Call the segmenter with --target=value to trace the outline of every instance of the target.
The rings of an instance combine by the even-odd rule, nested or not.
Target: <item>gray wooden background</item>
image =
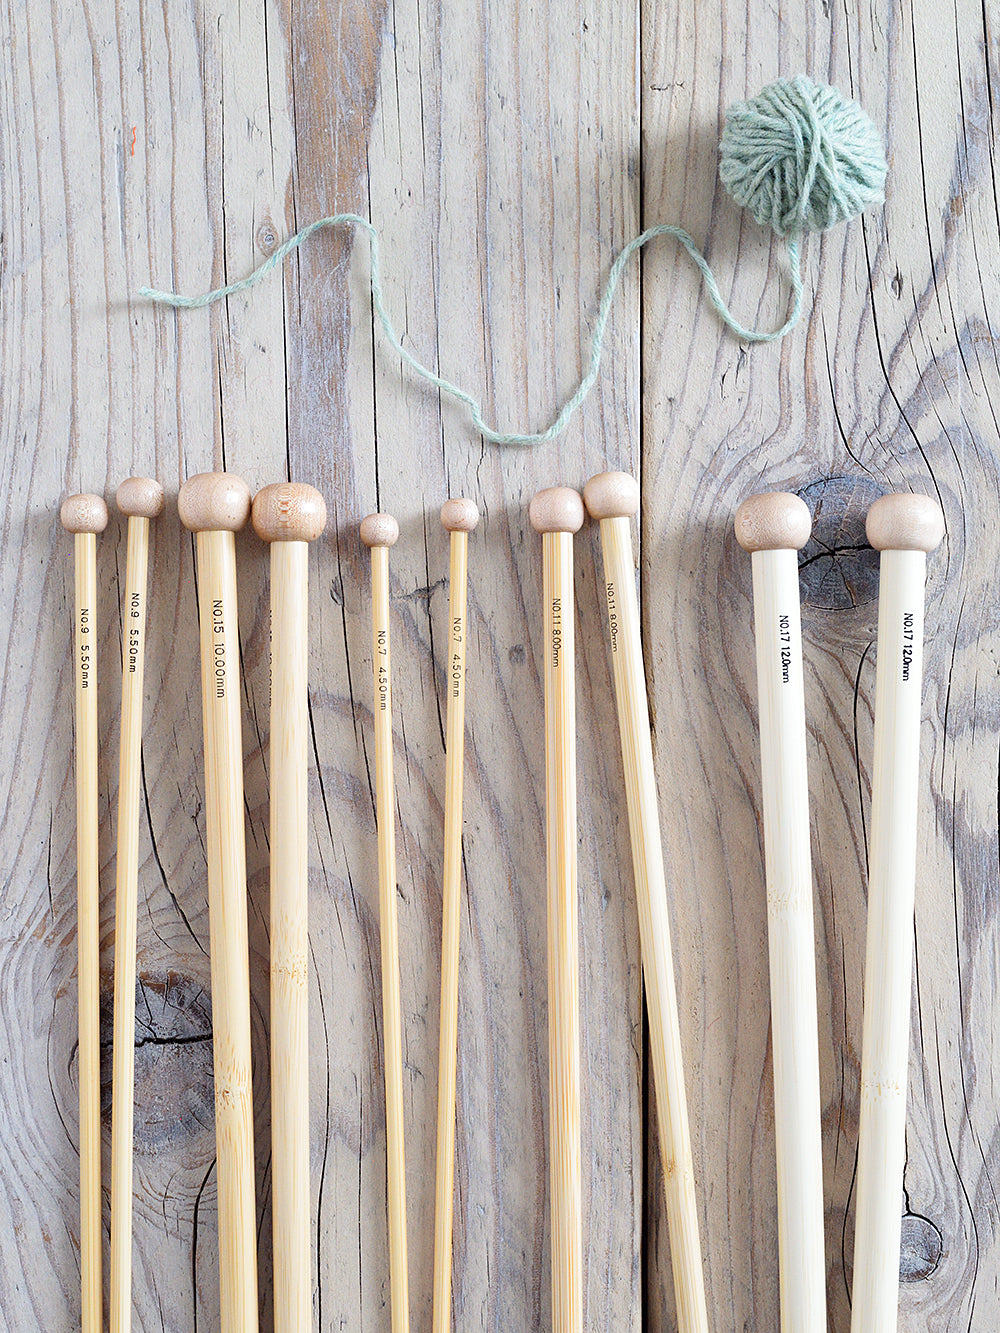
[[[6,1330],[71,1330],[78,1324],[74,794],[72,781],[71,545],[57,523],[61,498],[114,487],[130,473],[156,474],[173,494],[184,475],[224,465],[256,487],[289,474],[323,488],[331,511],[330,531],[312,555],[312,1157],[317,1320],[321,1331],[389,1329],[366,563],[356,537],[359,518],[377,506],[397,514],[402,536],[392,556],[411,1298],[415,1329],[429,1327],[439,949],[447,546],[436,511],[451,494],[472,495],[485,517],[473,541],[454,1298],[456,1328],[525,1332],[549,1325],[540,548],[525,522],[533,491],[624,466],[640,475],[641,584],[712,1328],[726,1332],[777,1327],[775,1186],[749,563],[733,543],[730,519],[739,500],[760,486],[806,495],[818,514],[802,577],[815,853],[830,1329],[847,1330],[865,919],[865,821],[869,803],[877,572],[861,532],[869,499],[885,488],[909,487],[941,496],[949,538],[931,565],[901,1328],[994,1330],[1000,1315],[998,1056],[998,790],[1000,790],[997,408],[1000,188],[993,159],[1000,111],[1000,15],[992,1],[6,0],[0,5],[0,1323]],[[207,1333],[219,1325],[201,746],[191,542],[171,506],[155,528],[139,941],[137,1038],[136,1329]],[[606,270],[620,245],[639,227],[682,219],[745,320],[780,320],[787,289],[783,248],[741,215],[717,185],[716,144],[725,107],[778,76],[804,71],[859,97],[886,138],[890,171],[886,209],[807,244],[807,318],[781,346],[746,348],[711,311],[689,261],[668,240],[631,271],[615,310],[598,391],[560,441],[532,452],[483,447],[460,413],[406,375],[372,332],[365,243],[315,237],[271,282],[211,310],[177,316],[135,300],[144,282],[194,292],[246,273],[299,224],[343,208],[369,215],[382,231],[388,304],[415,352],[485,397],[490,414],[508,426],[540,428],[575,382]],[[593,532],[577,539],[582,1005],[588,1330],[675,1326],[652,1097],[645,1057],[636,917]],[[263,1327],[270,1328],[267,959],[267,657],[266,557],[251,533],[239,539]],[[122,524],[116,516],[99,544],[105,974],[110,988]]]

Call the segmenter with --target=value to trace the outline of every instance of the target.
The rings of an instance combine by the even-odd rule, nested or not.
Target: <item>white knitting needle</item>
[[[797,495],[774,492],[754,495],[740,506],[735,517],[736,538],[752,556],[770,975],[777,1180],[780,1305],[782,1333],[826,1333],[823,1172],[812,877],[799,588],[797,551],[809,540],[812,516]]]
[[[603,473],[590,479],[583,493],[589,513],[600,522],[611,645],[632,852],[660,1144],[679,1333],[706,1333],[708,1328],[693,1163],[685,1093],[680,1027],[672,959],[666,886],[630,526],[630,518],[638,512],[639,492],[636,480],[624,473]]]
[[[441,509],[441,523],[450,532],[449,617],[448,625],[446,763],[442,941],[438,1089],[434,1272],[432,1333],[449,1333],[451,1322],[451,1298],[457,1058],[459,945],[462,845],[465,708],[465,681],[468,536],[478,523],[479,511],[471,499],[457,498],[448,500]]]
[[[180,488],[177,511],[185,526],[196,533],[204,749],[218,1194],[221,1333],[256,1333],[258,1323],[255,1192],[243,759],[235,548],[234,533],[245,526],[251,510],[250,492],[242,478],[220,471],[191,477]]]
[[[374,707],[376,750],[376,797],[383,1018],[383,1035],[387,1146],[387,1180],[392,1333],[407,1333],[409,1327],[402,1064],[402,1036],[397,899],[389,615],[388,549],[398,540],[398,524],[391,515],[375,513],[364,518],[360,526],[360,537],[371,552]]]
[[[926,555],[938,546],[944,534],[944,517],[936,502],[918,494],[889,494],[873,503],[866,524],[869,543],[881,552],[867,930],[852,1314],[851,1333],[895,1333],[897,1326],[908,1063],[919,785],[920,732]]]
[[[552,1333],[582,1333],[582,1199],[578,931],[573,536],[581,527],[585,511],[578,491],[557,486],[536,493],[528,511],[533,528],[542,535],[543,574],[546,795],[546,844],[548,923],[549,1082]]]
[[[256,533],[270,545],[271,595],[270,822],[270,982],[274,1333],[308,1333],[313,1327],[310,1228],[308,970],[308,544],[318,538],[326,524],[326,505],[320,492],[307,484],[280,483],[264,487],[253,500],[252,521]]]
[[[60,517],[64,529],[75,534],[75,664],[78,942],[81,1237],[81,1333],[102,1333],[101,1129],[100,1118],[99,921],[100,901],[99,870],[96,570],[96,535],[105,529],[108,519],[107,503],[98,495],[82,494],[69,497],[62,505]]]
[[[131,477],[118,486],[115,500],[120,511],[128,517],[123,645],[117,841],[113,1039],[110,1276],[110,1333],[127,1333],[131,1326],[135,1009],[142,723],[147,606],[147,576],[150,521],[162,513],[164,498],[162,486],[151,478]]]

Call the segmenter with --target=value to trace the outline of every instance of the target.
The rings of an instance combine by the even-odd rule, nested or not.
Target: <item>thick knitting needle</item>
[[[894,1333],[897,1328],[910,1018],[919,784],[920,731],[926,555],[938,546],[945,532],[940,506],[926,496],[892,493],[877,500],[869,510],[866,527],[870,544],[881,552],[867,929],[852,1314],[851,1333]]]
[[[305,484],[281,483],[263,488],[253,501],[252,520],[255,531],[270,547],[271,591],[270,823],[270,976],[274,1333],[308,1333],[312,1326],[312,1294],[310,1228],[308,969],[308,544],[320,536],[326,524],[326,505],[319,491]]]
[[[131,477],[118,486],[115,503],[128,520],[124,618],[117,841],[113,1045],[112,1114],[110,1333],[130,1333],[132,1306],[132,1236],[135,1006],[143,690],[147,608],[147,576],[150,521],[162,513],[164,497],[161,485],[151,478]]]
[[[549,1081],[552,1333],[583,1333],[582,1196],[578,942],[574,595],[573,537],[583,524],[584,508],[578,491],[557,486],[536,493],[528,513],[533,527],[543,538],[543,633],[545,713],[546,845],[548,921]]]
[[[776,1153],[781,1328],[786,1333],[826,1333],[824,1206],[812,874],[797,551],[807,542],[812,528],[809,509],[797,495],[774,492],[754,495],[740,506],[735,517],[736,538],[752,556],[770,975]]]
[[[383,1020],[383,1037],[387,1140],[387,1181],[392,1333],[407,1333],[409,1327],[402,1068],[402,1047],[396,871],[389,615],[388,549],[398,540],[398,523],[388,514],[371,514],[360,523],[360,537],[371,553],[374,703],[376,754],[376,797]]]
[[[477,505],[465,498],[448,499],[441,510],[441,523],[450,533],[450,590],[448,632],[446,750],[441,981],[439,1048],[433,1314],[432,1333],[448,1333],[451,1326],[451,1299],[457,1052],[458,996],[465,712],[465,681],[468,536],[479,520]]]
[[[69,497],[62,505],[60,517],[64,528],[75,535],[75,664],[78,940],[81,1232],[81,1333],[102,1333],[101,1129],[100,1119],[99,896],[96,568],[96,535],[105,529],[108,519],[107,503],[97,495],[82,494]]]
[[[671,948],[666,886],[629,519],[638,512],[639,493],[636,481],[625,473],[603,473],[590,479],[583,492],[589,513],[600,522],[612,658],[627,801],[658,1124],[679,1333],[706,1333],[708,1328],[693,1163],[685,1093],[680,1029]]]
[[[204,745],[218,1194],[221,1333],[255,1333],[258,1327],[250,1009],[242,738],[235,548],[234,533],[246,525],[251,506],[250,493],[242,478],[222,472],[196,475],[182,484],[178,499],[179,515],[185,526],[196,533]]]

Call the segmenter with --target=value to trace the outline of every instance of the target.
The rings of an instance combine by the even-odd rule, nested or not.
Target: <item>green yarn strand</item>
[[[835,88],[817,85],[801,74],[791,81],[779,80],[750,101],[735,103],[727,113],[720,146],[720,181],[738,203],[787,242],[792,298],[790,312],[781,327],[770,332],[746,328],[735,319],[722,296],[710,266],[686,230],[671,224],[654,225],[629,241],[619,253],[609,271],[595,319],[587,370],[548,428],[536,433],[503,432],[486,425],[481,406],[467,391],[434,372],[403,346],[384,305],[378,233],[371,223],[356,214],[344,213],[321,218],[284,241],[264,263],[243,279],[192,298],[144,287],[138,294],[155,302],[185,309],[205,307],[253,287],[321,228],[349,227],[364,231],[369,242],[372,307],[388,343],[417,376],[467,408],[476,431],[489,443],[532,447],[559,436],[592,389],[600,371],[608,318],[623,270],[633,255],[656,238],[670,235],[684,247],[701,274],[709,299],[723,321],[741,341],[767,343],[783,338],[798,321],[804,304],[799,245],[803,233],[826,230],[882,200],[887,168],[883,148],[872,122],[857,104],[844,98]]]
[[[346,213],[318,219],[284,241],[258,268],[242,279],[193,297],[145,287],[139,290],[139,296],[178,309],[196,309],[209,306],[251,288],[267,276],[319,229],[348,226],[363,231],[368,238],[370,258],[370,285],[373,309],[387,342],[413,372],[444,395],[462,404],[468,410],[473,426],[485,440],[496,445],[535,446],[559,436],[590,393],[600,372],[609,315],[623,270],[636,252],[658,237],[672,236],[684,246],[702,275],[711,302],[729,328],[743,341],[770,342],[783,337],[796,323],[801,313],[803,292],[797,241],[788,240],[793,298],[792,310],[781,327],[772,332],[744,328],[730,313],[707,262],[686,230],[670,224],[655,225],[629,241],[621,250],[609,271],[594,323],[588,365],[578,385],[546,429],[534,433],[502,432],[486,424],[481,405],[471,394],[425,365],[403,345],[386,309],[383,293],[378,233],[372,224],[358,215]]]

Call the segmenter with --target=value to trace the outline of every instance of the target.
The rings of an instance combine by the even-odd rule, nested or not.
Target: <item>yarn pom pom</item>
[[[791,80],[778,80],[749,101],[734,103],[728,110],[720,145],[720,181],[738,204],[749,209],[759,225],[769,225],[782,238],[810,231],[822,231],[860,214],[864,209],[883,200],[887,166],[881,141],[871,120],[858,104],[843,97],[836,88],[815,84],[802,74]]]

